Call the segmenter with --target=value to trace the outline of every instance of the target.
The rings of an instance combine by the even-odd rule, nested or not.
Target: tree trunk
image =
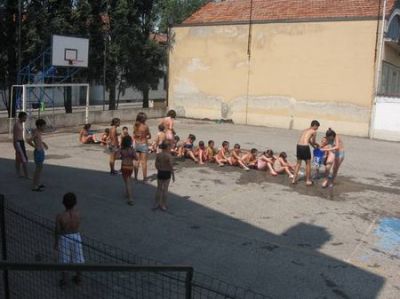
[[[8,63],[7,67],[8,71],[8,79],[6,83],[9,89],[9,98],[11,94],[11,86],[14,84],[22,84],[17,82],[17,64],[18,66],[17,59],[18,48],[17,43],[17,27],[15,22],[13,18],[18,15],[17,5],[17,1],[12,0],[7,2],[7,24],[6,39],[8,42],[6,46],[7,47]],[[15,117],[16,113],[16,98],[15,96],[13,103],[12,113],[11,117]],[[11,106],[9,102],[9,107]]]
[[[64,102],[65,112],[68,113],[72,113],[72,96],[71,87],[64,87]]]
[[[145,88],[141,90],[143,95],[143,108],[149,108],[149,88]]]
[[[111,84],[109,91],[109,110],[116,110],[116,86],[115,82]]]

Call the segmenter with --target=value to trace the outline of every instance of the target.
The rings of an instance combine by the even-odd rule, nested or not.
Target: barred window
[[[380,85],[379,94],[385,96],[400,97],[400,68],[389,63],[385,62],[383,62],[382,71],[381,81]]]

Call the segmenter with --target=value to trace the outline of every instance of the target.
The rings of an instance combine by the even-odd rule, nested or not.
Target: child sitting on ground
[[[257,161],[257,165],[259,170],[269,170],[269,171],[272,176],[276,176],[278,175],[274,168],[274,164],[276,160],[276,157],[274,157],[273,152],[271,149],[266,150],[268,151],[263,152],[263,154],[259,157]]]
[[[165,128],[164,124],[159,124],[158,129],[159,131],[155,139],[150,147],[150,152],[157,152],[157,153],[161,152],[161,149],[159,147],[159,145],[163,143],[166,139]]]
[[[230,162],[228,162],[229,146],[229,142],[227,141],[223,141],[222,146],[215,156],[215,160],[218,165],[218,166],[222,167],[226,164]]]
[[[204,165],[205,163],[205,162],[209,161],[209,158],[207,150],[205,146],[204,141],[199,141],[198,147],[196,148],[194,153],[196,158],[198,159],[200,165]]]
[[[254,148],[252,148],[250,152],[249,152],[244,155],[243,155],[242,159],[244,163],[248,168],[252,169],[256,169],[257,167],[257,158],[258,150]]]
[[[285,152],[281,152],[278,158],[278,163],[279,161],[280,168],[275,171],[278,173],[282,173],[286,172],[291,180],[293,177],[293,176],[295,165],[289,163],[287,159],[287,155]]]
[[[215,144],[213,140],[209,140],[208,143],[207,150],[206,148],[208,158],[210,162],[215,162],[215,156],[217,153],[217,151],[214,146],[215,146]]]
[[[79,141],[83,144],[87,144],[98,143],[98,142],[94,133],[90,131],[91,125],[92,124],[85,124],[81,131],[80,130]]]
[[[178,156],[179,152],[179,149],[183,146],[183,142],[181,141],[179,136],[175,135],[174,138],[174,144],[170,144],[171,148],[170,149],[171,155],[176,156]]]
[[[101,137],[100,142],[101,146],[107,146],[110,140],[110,129],[108,128],[107,127],[104,131],[104,132]]]
[[[183,146],[179,148],[179,150],[178,157],[182,158],[180,157],[190,158],[197,163],[198,161],[199,160],[195,157],[194,150],[194,142],[196,139],[195,135],[191,134],[189,134],[189,135]]]
[[[247,171],[251,170],[246,166],[241,157],[241,152],[240,145],[235,143],[234,148],[231,153],[231,155],[228,159],[228,163],[232,166],[239,166]]]

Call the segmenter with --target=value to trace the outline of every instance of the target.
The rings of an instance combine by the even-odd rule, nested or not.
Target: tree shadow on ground
[[[135,199],[135,206],[131,207],[127,205],[123,197],[123,185],[121,177],[93,170],[51,165],[45,165],[43,179],[47,186],[46,192],[38,193],[30,192],[30,182],[15,178],[13,160],[0,159],[0,173],[1,191],[10,201],[47,218],[54,218],[55,213],[62,209],[61,202],[62,195],[69,190],[77,193],[82,219],[82,231],[89,236],[137,254],[157,260],[167,264],[190,264],[197,270],[236,285],[262,293],[274,298],[376,298],[384,284],[384,278],[317,251],[333,237],[324,227],[303,223],[296,224],[280,235],[258,228],[243,221],[194,202],[187,198],[170,192],[168,201],[170,208],[169,212],[151,211],[156,187],[149,184],[136,183],[134,187]]]

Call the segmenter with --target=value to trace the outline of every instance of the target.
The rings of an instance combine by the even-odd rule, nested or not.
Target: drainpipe
[[[375,87],[372,104],[370,125],[369,126],[369,138],[372,139],[374,138],[374,134],[375,130],[374,126],[376,114],[376,97],[378,96],[381,78],[382,72],[382,62],[384,54],[384,38],[386,18],[386,14],[387,0],[384,0],[382,18],[381,30],[380,34],[379,45],[379,51],[377,60],[377,66],[375,72]]]
[[[251,60],[252,34],[252,30],[253,4],[253,0],[250,0],[250,9],[249,20],[248,27],[249,25],[248,38],[247,52],[248,58],[248,64],[247,85],[246,97],[245,118],[245,123],[247,126],[248,122],[248,117],[249,103],[250,83],[251,64]]]

